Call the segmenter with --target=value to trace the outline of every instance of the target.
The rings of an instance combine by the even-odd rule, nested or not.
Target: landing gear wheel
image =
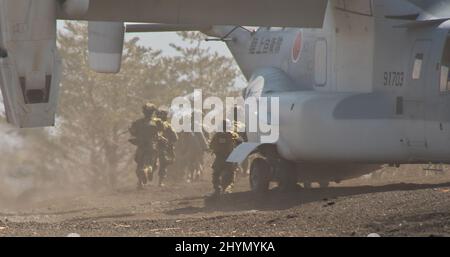
[[[291,162],[284,161],[280,166],[279,170],[278,171],[279,176],[278,179],[279,184],[278,185],[281,190],[286,192],[287,191],[292,191],[296,189],[298,184],[298,175],[295,164],[289,163]]]
[[[257,157],[259,158],[254,159],[251,165],[250,170],[250,183],[251,191],[255,193],[257,195],[262,195],[268,191],[271,179],[270,170],[270,164],[263,158]]]
[[[319,182],[320,189],[321,188],[328,188],[330,184],[330,182],[326,181],[321,181],[323,182]]]
[[[312,187],[312,183],[308,181],[304,181],[303,184],[304,189],[311,189]]]

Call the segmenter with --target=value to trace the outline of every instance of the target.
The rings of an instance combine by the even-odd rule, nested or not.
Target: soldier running
[[[175,159],[175,153],[174,146],[178,139],[177,135],[174,131],[171,125],[168,121],[168,112],[160,109],[157,113],[157,118],[158,118],[156,122],[158,131],[158,144],[157,144],[159,164],[159,186],[161,187],[165,186],[163,182],[167,175],[167,170],[168,166],[174,163]]]
[[[154,105],[150,103],[148,103],[143,106],[143,111],[144,117],[134,122],[129,130],[132,137],[133,138],[129,140],[133,145],[137,146],[135,157],[135,161],[137,164],[136,173],[138,180],[138,189],[142,189],[148,182],[153,180],[153,174],[156,156],[157,152],[155,146],[158,134],[157,127],[155,122],[153,118],[153,114],[155,113],[156,109]]]
[[[231,163],[226,162],[228,157],[236,146],[242,142],[238,134],[232,131],[227,131],[227,125],[228,123],[225,119],[223,122],[223,132],[217,132],[213,137],[210,143],[210,149],[212,150],[216,157],[212,166],[213,170],[212,181],[214,189],[213,197],[219,196],[224,193],[231,193],[234,182],[235,177],[236,165]]]

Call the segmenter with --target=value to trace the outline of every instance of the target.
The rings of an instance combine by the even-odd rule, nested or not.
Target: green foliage
[[[133,161],[134,147],[126,141],[129,137],[127,130],[132,121],[140,117],[142,104],[150,101],[158,106],[163,105],[168,106],[174,97],[190,93],[195,89],[202,88],[207,95],[225,96],[231,92],[239,71],[232,60],[214,53],[203,46],[201,33],[180,33],[184,40],[192,45],[186,49],[172,44],[180,55],[172,57],[163,56],[161,52],[139,44],[138,38],[134,38],[125,42],[122,67],[120,74],[99,74],[89,70],[87,44],[87,24],[78,22],[66,22],[64,29],[58,34],[58,47],[64,65],[60,95],[57,128],[51,133],[43,129],[21,131],[26,138],[25,151],[33,152],[26,157],[33,160],[32,165],[48,173],[52,172],[72,184],[78,183],[90,187],[116,186],[128,179],[133,182],[135,165]]]
[[[185,48],[173,43],[171,45],[180,55],[171,59],[171,65],[168,67],[174,79],[178,82],[176,88],[181,91],[180,94],[192,93],[194,89],[202,89],[206,96],[213,96],[224,97],[230,94],[235,88],[233,87],[240,72],[236,67],[234,60],[220,55],[215,52],[213,54],[210,48],[204,46],[206,36],[198,32],[180,32],[179,34],[185,42],[189,43],[191,47]]]

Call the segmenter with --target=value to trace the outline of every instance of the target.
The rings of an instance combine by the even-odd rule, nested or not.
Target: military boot
[[[161,187],[165,187],[165,184],[163,182],[163,178],[159,178],[159,181],[158,186]]]
[[[224,190],[224,194],[229,194],[233,193],[233,187],[234,186],[231,185],[227,186]]]
[[[221,192],[220,190],[216,190],[207,198],[215,199],[220,197],[222,193]]]
[[[146,179],[148,182],[152,182],[153,180],[153,170],[150,166],[146,171]]]
[[[137,190],[140,190],[138,191],[143,190],[143,185],[141,181],[138,181],[137,186]]]

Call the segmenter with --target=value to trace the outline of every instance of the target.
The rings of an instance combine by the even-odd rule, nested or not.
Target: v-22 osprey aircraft
[[[450,163],[450,0],[0,0],[0,83],[8,122],[22,128],[54,125],[61,70],[61,64],[56,45],[56,19],[89,21],[89,63],[93,70],[105,73],[114,73],[120,70],[125,32],[143,32],[197,30],[226,43],[249,83],[245,95],[280,98],[279,140],[272,144],[264,144],[254,139],[239,146],[230,156],[229,162],[241,162],[251,154],[256,154],[251,166],[250,185],[255,192],[266,192],[271,181],[278,181],[282,187],[290,187],[301,181],[307,186],[316,181],[322,186],[370,173],[376,170],[383,164],[398,165],[408,163]],[[242,26],[259,26],[259,30],[251,32]],[[125,22],[138,23],[125,26]]]

